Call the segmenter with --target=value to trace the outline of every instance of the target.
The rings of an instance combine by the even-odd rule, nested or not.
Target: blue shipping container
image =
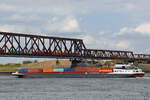
[[[73,68],[68,68],[63,70],[65,71],[63,72],[74,72],[76,70]]]
[[[28,72],[28,69],[19,69],[19,72]]]
[[[62,68],[58,68],[56,69],[57,68],[53,69],[53,72],[64,72],[64,69]]]

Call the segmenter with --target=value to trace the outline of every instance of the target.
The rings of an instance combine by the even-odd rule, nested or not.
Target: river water
[[[107,79],[101,78],[86,78],[88,79],[82,78],[45,78],[39,79],[41,78],[29,79],[25,79],[15,78],[11,76],[0,76],[0,100],[150,100],[150,78],[131,78],[127,79],[123,78],[111,78]]]

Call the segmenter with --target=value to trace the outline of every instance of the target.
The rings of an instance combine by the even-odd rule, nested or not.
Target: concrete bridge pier
[[[73,59],[70,59],[71,63],[72,61],[71,68],[79,67],[77,66],[83,61],[80,59],[75,59],[77,58]]]

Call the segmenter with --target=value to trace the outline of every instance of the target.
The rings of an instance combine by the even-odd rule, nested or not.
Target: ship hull
[[[22,78],[131,78],[136,76],[132,74],[25,74],[23,75],[16,75],[17,77]]]

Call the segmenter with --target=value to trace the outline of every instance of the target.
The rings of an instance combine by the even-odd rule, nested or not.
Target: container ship
[[[88,68],[84,67],[68,68],[53,68],[55,69],[49,68],[33,68],[23,69],[19,69],[19,71],[11,74],[20,78],[123,78],[138,77],[142,77],[144,76],[144,72],[142,70],[135,66],[133,66],[126,64],[116,64],[114,68],[103,67],[99,68]]]

